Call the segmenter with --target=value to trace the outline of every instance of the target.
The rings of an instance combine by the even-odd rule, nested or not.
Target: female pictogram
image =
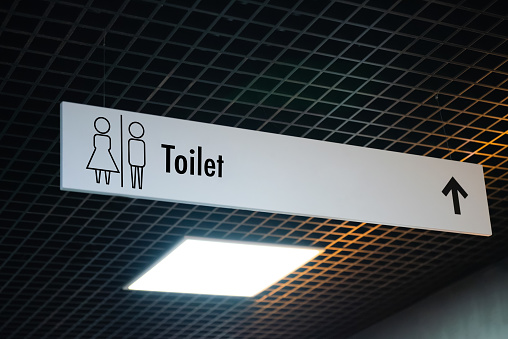
[[[146,157],[145,142],[141,139],[144,134],[144,127],[138,122],[132,122],[129,126],[129,132],[132,137],[128,142],[128,160],[130,165],[131,171],[131,178],[132,188],[135,188],[137,183],[139,189],[142,189],[143,177],[143,169],[146,163]]]
[[[98,133],[94,135],[93,142],[94,150],[86,168],[95,170],[96,183],[100,183],[101,173],[104,172],[105,181],[107,185],[109,185],[111,172],[120,173],[111,152],[111,138],[107,134],[110,130],[110,123],[105,117],[100,117],[95,120],[94,124],[95,128]]]

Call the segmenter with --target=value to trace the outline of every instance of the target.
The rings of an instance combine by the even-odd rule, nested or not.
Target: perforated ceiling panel
[[[0,127],[1,191],[0,337],[9,338],[345,338],[467,274],[508,255],[508,103],[508,13],[504,1],[282,1],[68,1],[0,1]],[[473,163],[483,164],[493,231],[490,238],[351,222],[87,194],[63,192],[59,188],[59,105],[61,100],[313,139]],[[282,244],[325,246],[325,253],[254,298],[246,298],[125,291],[121,288],[186,235]]]

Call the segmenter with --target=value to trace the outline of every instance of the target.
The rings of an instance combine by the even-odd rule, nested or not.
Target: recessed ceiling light
[[[239,296],[253,296],[275,283],[321,253],[323,249],[304,247],[266,244],[238,241],[216,240],[202,238],[186,237],[180,243],[157,263],[132,283],[125,288],[132,290],[137,290],[182,293]]]

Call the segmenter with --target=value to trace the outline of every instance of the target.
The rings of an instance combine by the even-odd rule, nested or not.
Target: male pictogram
[[[105,182],[109,186],[111,172],[119,173],[119,171],[115,161],[111,153],[111,138],[107,134],[110,130],[110,123],[105,117],[98,117],[94,123],[95,130],[99,133],[94,134],[93,141],[94,150],[86,168],[95,170],[96,183],[100,183],[101,175],[104,171]]]
[[[146,164],[146,155],[145,142],[141,139],[144,134],[144,127],[138,122],[132,122],[129,126],[129,132],[132,137],[128,142],[128,160],[130,165],[131,171],[131,178],[132,188],[135,188],[137,183],[139,189],[142,189],[143,177],[143,169]]]

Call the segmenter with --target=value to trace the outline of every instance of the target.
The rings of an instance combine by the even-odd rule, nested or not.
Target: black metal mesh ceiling
[[[68,1],[0,1],[0,129],[1,191],[0,337],[9,338],[344,338],[467,274],[507,256],[508,188],[508,61],[508,8],[503,1],[271,1]],[[116,197],[63,192],[59,188],[59,103],[63,100],[332,142],[481,164],[484,168],[493,232],[490,238],[369,224]],[[122,287],[186,235],[324,247],[325,253],[254,298],[244,298],[123,291]]]

